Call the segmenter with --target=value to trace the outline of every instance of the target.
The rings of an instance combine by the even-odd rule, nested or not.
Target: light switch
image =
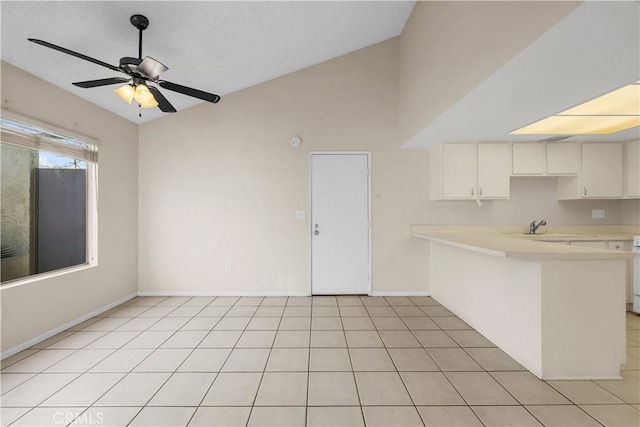
[[[306,218],[306,212],[304,211],[296,211],[296,219],[299,220],[305,220]]]
[[[605,217],[605,210],[601,209],[593,209],[592,212],[592,218],[595,219],[604,219]]]

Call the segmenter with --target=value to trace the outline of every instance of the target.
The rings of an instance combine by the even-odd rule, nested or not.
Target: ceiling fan
[[[29,38],[31,42],[59,51],[127,75],[127,77],[116,77],[71,83],[76,86],[83,88],[89,88],[124,83],[126,83],[114,91],[119,97],[130,104],[135,100],[143,108],[157,107],[165,113],[172,113],[176,111],[169,101],[161,94],[158,88],[147,83],[156,84],[165,89],[210,102],[216,103],[220,100],[220,96],[167,81],[159,79],[160,74],[168,70],[167,66],[148,56],[142,59],[142,34],[149,24],[148,20],[144,15],[136,14],[130,17],[131,24],[139,30],[138,57],[120,57],[119,66],[115,66],[102,61],[42,40]]]

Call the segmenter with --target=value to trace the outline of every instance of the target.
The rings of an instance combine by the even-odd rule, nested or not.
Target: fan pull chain
[[[142,115],[141,113],[142,109],[141,104],[138,105],[139,109],[139,116],[141,119]]]

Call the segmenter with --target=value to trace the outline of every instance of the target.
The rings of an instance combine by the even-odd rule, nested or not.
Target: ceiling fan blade
[[[168,70],[168,67],[156,60],[152,58],[147,56],[142,61],[138,66],[137,71],[152,79],[156,79],[160,74]]]
[[[149,91],[152,93],[155,99],[158,104],[158,108],[162,111],[166,113],[172,113],[177,111],[168,100],[162,95],[158,89],[152,86],[148,86]]]
[[[200,99],[204,100],[209,102],[216,103],[220,100],[220,96],[199,90],[191,88],[170,82],[161,80],[157,83],[163,88],[183,94]]]
[[[102,86],[128,82],[131,79],[122,77],[116,77],[112,78],[109,78],[94,80],[78,82],[71,83],[75,86],[83,88],[90,88]]]
[[[115,66],[91,57],[70,50],[50,43],[42,40],[34,39],[29,38],[29,41],[67,54],[93,63],[110,69],[116,71],[123,72],[121,69]]]

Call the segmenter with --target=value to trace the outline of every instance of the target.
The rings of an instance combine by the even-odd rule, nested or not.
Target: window
[[[0,277],[2,285],[32,276],[77,266],[96,264],[97,203],[97,146],[91,143],[34,125],[1,117],[0,163],[0,232],[1,262]]]

